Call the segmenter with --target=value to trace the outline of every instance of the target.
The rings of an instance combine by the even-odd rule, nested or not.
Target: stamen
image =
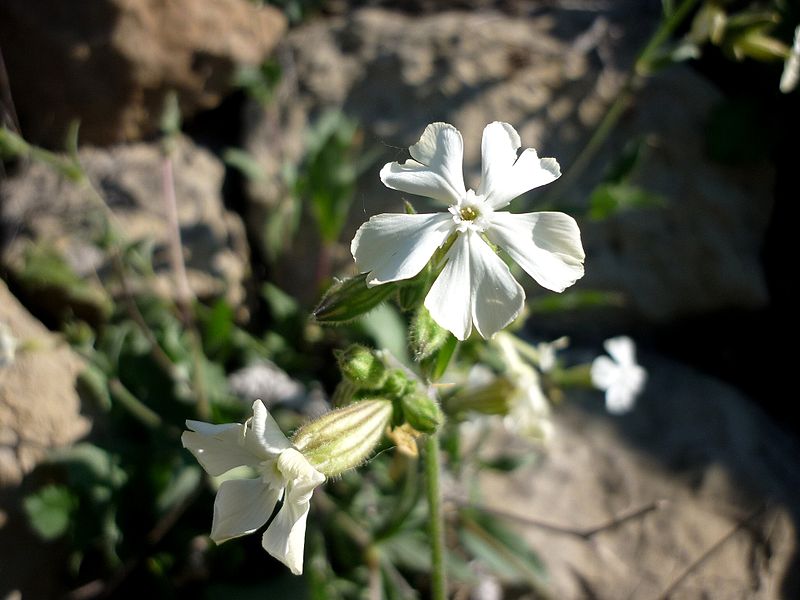
[[[480,214],[473,206],[467,206],[460,209],[460,215],[463,220],[474,221]]]

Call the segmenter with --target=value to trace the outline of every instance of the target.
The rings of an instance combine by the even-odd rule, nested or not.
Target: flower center
[[[465,206],[460,209],[460,215],[463,220],[474,221],[479,215],[480,217],[480,212],[473,206]]]

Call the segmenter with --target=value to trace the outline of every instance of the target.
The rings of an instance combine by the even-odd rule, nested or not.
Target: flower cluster
[[[395,162],[385,165],[380,174],[383,184],[393,189],[434,199],[449,205],[447,212],[428,214],[381,214],[373,217],[358,230],[351,244],[351,251],[359,269],[367,274],[367,286],[374,286],[412,278],[421,272],[439,248],[450,246],[443,258],[440,271],[424,300],[424,305],[436,322],[462,340],[470,336],[473,326],[484,338],[489,338],[512,322],[519,314],[525,302],[525,292],[493,247],[501,248],[543,287],[560,293],[582,276],[584,256],[578,226],[572,217],[558,212],[512,213],[501,210],[515,198],[532,189],[550,183],[560,176],[560,166],[554,158],[539,158],[534,149],[521,150],[520,137],[508,123],[493,122],[484,129],[482,144],[482,180],[476,191],[466,189],[462,173],[463,143],[460,131],[447,123],[429,124],[418,142],[409,148],[411,158],[402,164]]]

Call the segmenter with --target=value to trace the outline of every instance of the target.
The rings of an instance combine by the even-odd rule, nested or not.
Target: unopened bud
[[[415,360],[421,361],[427,358],[442,347],[450,335],[449,331],[443,328],[435,322],[426,308],[422,305],[416,314],[411,324],[410,333],[410,344]]]
[[[300,451],[315,469],[327,476],[337,476],[346,471],[359,466],[365,461],[380,440],[392,417],[393,407],[391,401],[384,399],[373,399],[353,403],[343,408],[332,411],[301,427],[295,434],[292,440],[293,445]]]
[[[353,345],[343,351],[335,352],[342,375],[362,389],[373,390],[381,388],[387,380],[387,370],[382,360],[375,355],[369,348],[359,345]]]
[[[366,280],[367,274],[361,274],[354,277],[342,280],[333,285],[325,294],[313,314],[317,322],[324,324],[338,324],[348,322],[368,312],[390,297],[397,290],[398,284],[394,282],[387,283],[367,288]]]
[[[389,372],[381,389],[381,394],[393,399],[399,399],[414,389],[415,383],[411,382],[402,370],[398,369],[394,369]]]
[[[402,402],[403,414],[407,423],[416,430],[425,433],[432,433],[436,431],[443,421],[443,414],[437,403],[431,398],[422,394],[410,394],[402,397]]]
[[[446,407],[448,414],[462,415],[468,412],[475,412],[483,414],[499,415],[508,414],[510,403],[516,388],[513,382],[507,378],[502,376],[496,378],[488,384],[464,390],[455,395],[447,400]]]

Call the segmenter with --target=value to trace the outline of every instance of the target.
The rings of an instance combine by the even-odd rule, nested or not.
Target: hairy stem
[[[425,468],[427,483],[427,495],[429,506],[429,530],[431,542],[432,558],[432,566],[431,599],[436,600],[447,600],[447,585],[445,563],[444,523],[440,485],[439,481],[440,463],[439,438],[437,434],[427,436],[426,443]]]

